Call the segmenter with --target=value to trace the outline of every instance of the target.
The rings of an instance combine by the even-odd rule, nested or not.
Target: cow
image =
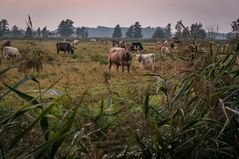
[[[74,46],[77,46],[80,42],[80,40],[74,40],[73,43]]]
[[[69,52],[67,53],[71,52],[73,55],[74,51],[74,50],[71,44],[66,42],[59,42],[56,44],[57,52],[58,54],[60,50],[61,51],[64,51],[64,53]]]
[[[97,39],[90,39],[90,42],[97,42]]]
[[[169,48],[165,46],[162,46],[161,49],[161,53],[166,57],[167,54],[171,54],[171,52]]]
[[[20,58],[20,53],[18,49],[14,47],[9,46],[5,46],[3,49],[3,55],[4,55],[6,60],[17,59],[15,58]]]
[[[114,47],[109,50],[108,60],[109,66],[109,72],[110,72],[112,65],[115,64],[117,69],[117,73],[118,71],[119,66],[123,67],[122,68],[122,74],[124,71],[124,66],[127,66],[127,71],[129,74],[132,58],[132,56],[129,50],[129,47],[123,48],[118,47]]]
[[[136,60],[140,62],[139,63],[145,68],[145,66],[151,66],[152,68],[152,70],[154,70],[155,58],[155,54],[153,53],[149,53],[151,54],[136,54]]]
[[[2,49],[6,46],[11,46],[11,41],[9,40],[5,40],[2,45]]]
[[[142,43],[140,42],[132,42],[131,45],[130,50],[133,51],[139,51],[140,52],[144,49]]]

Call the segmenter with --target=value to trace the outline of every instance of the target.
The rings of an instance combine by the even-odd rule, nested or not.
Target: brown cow
[[[118,71],[119,66],[122,66],[122,72],[124,72],[124,66],[127,66],[127,71],[129,72],[131,64],[132,58],[132,56],[130,52],[129,51],[129,47],[126,48],[114,47],[110,49],[109,52],[108,63],[109,61],[109,72],[110,72],[112,65],[115,64],[117,69],[117,73]]]
[[[67,53],[71,52],[73,55],[74,51],[74,50],[71,44],[66,42],[59,42],[56,44],[57,52],[58,54],[60,50],[61,51],[64,51],[64,53],[69,52]]]

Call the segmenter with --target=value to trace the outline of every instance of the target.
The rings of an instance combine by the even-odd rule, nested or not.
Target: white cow
[[[147,66],[151,66],[152,68],[152,70],[154,70],[155,58],[155,54],[153,53],[149,53],[151,54],[136,54],[136,60],[140,62],[140,63],[143,67]]]
[[[171,52],[169,48],[165,46],[162,46],[161,48],[161,52],[166,58],[166,55],[171,54]]]
[[[97,39],[90,39],[90,42],[97,42]]]
[[[10,60],[11,59],[20,58],[20,53],[18,49],[14,47],[6,46],[3,48],[3,54],[5,57],[5,59]]]
[[[73,43],[74,46],[78,45],[80,42],[80,40],[74,40]]]

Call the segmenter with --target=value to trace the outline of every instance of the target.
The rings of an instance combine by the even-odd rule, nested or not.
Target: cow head
[[[132,60],[132,56],[130,52],[130,46],[128,45],[125,49],[125,57],[126,61],[131,61]]]
[[[140,62],[141,62],[142,58],[142,55],[140,54],[136,54],[136,60]]]

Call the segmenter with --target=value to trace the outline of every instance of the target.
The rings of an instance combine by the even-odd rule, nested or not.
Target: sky
[[[160,26],[164,27],[169,23],[171,23],[173,29],[177,21],[182,20],[186,26],[190,26],[192,23],[201,22],[206,30],[209,27],[218,25],[219,29],[219,32],[231,32],[231,22],[239,18],[239,0],[0,0],[0,19],[7,19],[10,26],[16,25],[23,29],[26,29],[26,22],[28,14],[31,16],[34,28],[47,26],[48,29],[53,30],[57,29],[60,22],[65,19],[70,19],[74,21],[74,26],[76,27],[80,26],[93,27],[102,26],[113,27],[119,24],[123,27],[127,27],[133,24],[138,20],[143,27],[151,26],[156,27]]]

